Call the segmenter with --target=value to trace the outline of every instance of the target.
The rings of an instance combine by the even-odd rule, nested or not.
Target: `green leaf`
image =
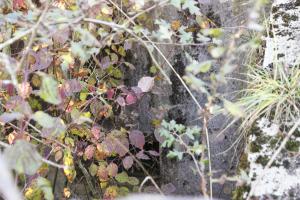
[[[223,30],[219,28],[213,28],[209,29],[204,29],[200,31],[206,36],[210,36],[214,38],[218,38],[222,36],[223,32]]]
[[[116,181],[120,183],[124,183],[128,182],[129,178],[126,172],[124,172],[117,174],[115,177]]]
[[[156,20],[155,24],[159,25],[159,29],[158,31],[154,33],[154,36],[158,38],[158,39],[162,41],[163,40],[168,39],[166,40],[171,40],[171,38],[173,34],[173,32],[172,32],[170,23],[169,23],[164,20],[160,19],[161,20]]]
[[[98,166],[96,164],[92,163],[89,168],[89,173],[92,175],[90,176],[95,176],[97,174]]]
[[[55,118],[52,117],[48,114],[42,111],[36,111],[38,112],[34,113],[33,118],[36,122],[44,128],[51,128],[55,126]]]
[[[199,15],[201,14],[200,9],[195,5],[198,4],[197,1],[193,0],[185,0],[185,2],[182,6],[182,9],[188,9],[191,14]]]
[[[193,42],[193,36],[191,32],[187,32],[185,31],[186,27],[182,27],[184,26],[180,27],[179,31],[180,35],[180,43],[185,44]]]
[[[139,184],[139,180],[135,177],[129,177],[128,181],[127,181],[129,184],[134,186]]]
[[[174,6],[180,10],[181,10],[181,4],[182,0],[171,0],[170,3]]]
[[[243,117],[244,115],[244,113],[242,109],[237,105],[229,101],[224,99],[224,101],[223,99],[225,109],[231,114],[236,117]]]
[[[219,58],[224,54],[225,50],[225,48],[221,47],[214,47],[216,48],[212,48],[210,52],[213,58]]]
[[[204,73],[208,72],[210,69],[212,65],[212,61],[208,60],[209,61],[205,61],[201,63],[200,63],[196,61],[194,61],[189,65],[188,65],[186,69],[188,72],[192,72],[193,74]]]
[[[42,191],[44,194],[44,199],[47,200],[54,200],[54,196],[52,192],[52,187],[50,181],[47,179],[42,177],[38,177],[37,180],[37,187],[42,190]]]
[[[21,140],[17,140],[15,144],[12,146],[5,149],[4,154],[7,160],[10,167],[15,170],[18,174],[24,173],[28,175],[34,175],[41,165],[42,163],[42,159],[41,157],[32,144],[28,143],[27,141]]]
[[[178,158],[180,161],[183,157],[183,152],[179,152],[175,150],[174,151],[170,151],[167,155],[167,157],[172,159],[173,158]]]
[[[71,50],[72,54],[79,57],[82,62],[83,60],[83,62],[87,60],[88,58],[87,52],[86,51],[81,43],[75,42],[71,42]]]
[[[61,103],[61,101],[58,90],[58,85],[57,81],[50,76],[42,72],[38,72],[36,73],[42,77],[42,84],[39,93],[38,93],[41,98],[45,101],[52,104],[57,105]]]

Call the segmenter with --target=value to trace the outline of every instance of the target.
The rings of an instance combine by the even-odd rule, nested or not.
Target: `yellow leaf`
[[[108,15],[112,15],[113,13],[113,9],[110,7],[106,5],[103,5],[101,9],[101,12],[104,14]]]
[[[64,197],[69,198],[71,196],[71,192],[69,188],[65,187],[67,188],[64,188],[63,195],[64,193]]]
[[[73,157],[70,150],[66,150],[64,151],[64,155],[63,162],[64,164],[67,168],[64,169],[64,173],[66,176],[68,180],[68,181],[72,183],[76,176],[76,173],[74,165]]]
[[[172,21],[171,26],[172,29],[176,31],[179,30],[180,26],[181,26],[181,22],[178,20],[174,20],[176,21]]]

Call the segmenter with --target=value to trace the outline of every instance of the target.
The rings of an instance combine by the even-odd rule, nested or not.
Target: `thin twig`
[[[12,44],[13,43],[17,41],[23,37],[31,33],[32,32],[34,27],[33,27],[29,29],[23,32],[22,32],[14,37],[8,40],[1,44],[0,45],[0,50],[1,50],[7,46]]]
[[[41,162],[42,161],[47,164],[48,164],[57,168],[64,169],[68,169],[68,166],[58,164],[44,158],[41,158]],[[4,142],[0,141],[0,146],[2,146],[6,148],[10,148],[12,146]]]
[[[21,68],[27,58],[27,56],[30,50],[36,36],[37,30],[44,18],[45,17],[50,5],[51,5],[52,0],[48,1],[45,7],[36,24],[32,27],[31,36],[28,43],[26,49],[25,47],[25,52],[24,52],[22,57],[19,63],[18,64],[16,71]]]
[[[145,169],[143,165],[129,150],[124,144],[120,142],[118,138],[111,136],[109,137],[111,138],[119,145],[120,145],[121,148],[127,152],[128,152],[128,153],[139,166],[142,170],[147,176],[151,177],[150,173]],[[161,194],[163,195],[164,194],[160,188],[159,188],[157,184],[154,180],[153,178],[153,184],[157,186],[156,187],[160,193]]]
[[[151,176],[149,176],[145,177],[145,178],[142,182],[139,188],[139,191],[141,194],[142,190],[142,189],[145,183],[149,180],[150,180],[157,190],[162,194],[164,194],[162,192],[154,180]]]

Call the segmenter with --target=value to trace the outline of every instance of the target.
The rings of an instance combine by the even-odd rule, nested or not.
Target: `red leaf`
[[[100,139],[100,127],[98,126],[93,126],[91,130],[92,133],[95,139],[98,140]]]
[[[63,44],[69,39],[70,31],[69,27],[66,27],[66,28],[58,30],[54,33],[53,38],[54,41],[59,43],[62,44]]]
[[[105,56],[105,57],[101,59],[100,63],[102,68],[105,69],[107,68],[112,64],[109,56]]]
[[[114,89],[109,89],[106,94],[107,94],[107,98],[110,100],[112,100],[115,93]]]
[[[87,146],[87,148],[85,150],[84,154],[88,160],[92,159],[95,151],[95,147],[92,145],[91,145]]]
[[[133,163],[133,158],[130,156],[126,156],[122,161],[122,163],[125,169],[127,169],[127,170],[132,167]]]
[[[107,166],[108,174],[110,177],[115,177],[117,175],[118,171],[118,166],[114,163],[112,162]]]
[[[103,165],[100,165],[97,172],[97,176],[104,181],[108,180],[108,172],[107,168]]]
[[[130,105],[136,103],[137,99],[137,97],[132,93],[130,93],[130,94],[126,96],[126,101],[127,105]]]
[[[7,84],[4,86],[7,91],[7,92],[9,96],[13,96],[14,94],[14,85],[10,83],[8,84]]]
[[[149,156],[148,157],[145,153],[144,155],[143,149],[142,151],[139,151],[136,155],[137,158],[145,160],[149,160],[150,159]]]
[[[64,96],[68,97],[72,95],[74,94],[72,93],[76,93],[81,91],[82,90],[82,86],[80,82],[81,81],[79,81],[75,79],[70,79],[72,80],[68,80],[63,83],[62,87],[62,91],[64,95]]]
[[[142,92],[149,92],[152,88],[154,85],[154,78],[152,77],[144,77],[140,79],[138,83],[138,87],[141,88]]]
[[[35,61],[35,62],[32,67],[31,72],[37,71],[38,70],[42,70],[48,68],[51,64],[53,60],[53,58],[51,54],[50,54],[46,48],[40,49],[37,53],[33,51],[30,52],[30,55],[34,57]]]
[[[27,4],[26,6],[25,0],[13,0],[13,8],[14,10],[23,9],[27,9]]]
[[[145,139],[144,135],[141,131],[137,130],[132,130],[134,131],[131,131],[129,135],[129,139],[131,144],[138,148],[143,149],[143,148],[145,144]]]
[[[125,156],[126,154],[129,150],[129,143],[127,138],[117,138],[120,143],[122,143],[123,147],[121,146],[122,145],[116,144],[115,149],[115,150],[120,156],[121,157]],[[117,143],[115,141],[113,142]]]

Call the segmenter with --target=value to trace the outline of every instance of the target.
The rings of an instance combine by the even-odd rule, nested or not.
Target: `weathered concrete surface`
[[[270,18],[270,24],[269,37],[266,38],[266,45],[263,66],[271,69],[279,64],[283,64],[284,67],[293,67],[300,64],[300,4],[300,0],[275,0],[273,3]],[[259,184],[253,181],[252,185],[254,188],[254,195],[259,196],[262,198],[270,196],[275,199],[300,199],[300,183],[299,179],[300,173],[300,160],[299,156],[295,156],[294,154],[283,149],[276,159],[276,165],[272,166],[264,171],[263,172],[264,175]],[[260,154],[268,156],[270,158],[273,154],[275,150],[268,144],[262,144],[263,149],[255,154]],[[262,171],[262,166],[253,162],[250,166],[250,178],[254,173],[256,177]],[[295,133],[289,140],[295,142],[300,141],[299,132]],[[256,158],[254,152],[252,157]],[[290,68],[286,68],[287,72]],[[292,127],[288,127],[289,130]]]
[[[300,0],[274,0],[272,7],[272,13],[270,17],[270,24],[269,37],[266,38],[266,44],[264,60],[263,66],[267,67],[272,64],[284,64],[288,66],[292,66],[300,64]]]
[[[223,173],[229,175],[234,174],[236,163],[239,158],[240,151],[235,152],[234,148],[226,154],[217,155],[230,147],[237,137],[235,133],[238,127],[238,123],[232,126],[219,137],[215,137],[229,122],[228,118],[224,116],[217,116],[209,122],[209,128],[212,158],[212,165],[214,174],[214,178],[219,178]],[[198,195],[200,192],[200,177],[196,174],[194,174],[191,168],[194,168],[194,164],[190,157],[186,157],[181,161],[176,161],[161,157],[161,177],[165,183],[171,182],[176,188],[176,194],[193,195]],[[169,97],[169,103],[174,106],[168,113],[168,120],[174,119],[178,123],[186,125],[202,125],[197,107],[189,95],[176,76],[165,66],[164,68],[171,74],[172,86],[172,93]],[[232,1],[223,2],[215,2],[217,1],[200,6],[202,13],[213,19],[220,27],[232,27],[241,25],[246,13],[241,7],[237,7]],[[184,48],[164,47],[164,52],[168,53],[173,52],[169,58],[178,73],[182,76],[185,72],[183,67],[188,64],[184,55],[184,49],[200,62],[211,59],[206,47],[195,47]],[[233,183],[225,183],[224,185],[214,184],[213,189],[215,197],[225,199],[231,199],[231,192],[235,187]],[[227,85],[218,89],[226,98],[233,99],[232,95],[229,97],[225,95],[242,88],[241,82],[236,81],[229,81]],[[194,92],[196,97],[203,107],[207,101],[205,95]],[[225,29],[225,43],[232,37],[229,35],[237,30],[231,29]],[[242,56],[236,63],[239,67],[234,71],[237,73],[243,68],[242,63]],[[221,66],[215,65],[213,71],[218,71]],[[168,13],[165,8],[161,14]],[[170,20],[167,16],[165,19]],[[236,76],[232,74],[229,76]]]

